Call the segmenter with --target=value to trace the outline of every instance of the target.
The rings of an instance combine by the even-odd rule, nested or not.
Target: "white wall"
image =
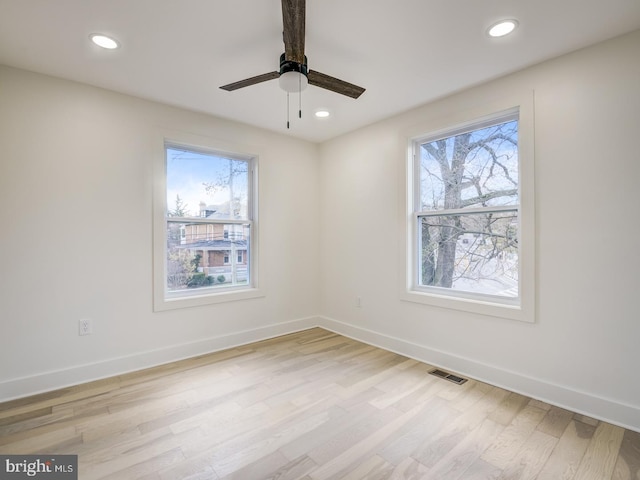
[[[319,207],[317,146],[281,135],[75,83],[0,66],[0,400],[20,396],[255,340],[315,325],[318,311]],[[257,299],[158,313],[152,312],[152,173],[154,160],[163,131],[178,131],[247,146],[249,152],[259,151],[262,235],[260,248],[264,256],[266,297]],[[94,321],[94,334],[78,337],[78,319],[87,317]]]
[[[640,317],[638,303],[640,288],[640,157],[638,146],[640,124],[640,31],[570,54],[438,101],[322,144],[321,149],[322,248],[321,252],[322,304],[325,325],[337,331],[561,405],[640,430],[640,384],[637,380],[640,361]],[[398,225],[408,131],[421,124],[482,105],[510,91],[535,90],[536,245],[537,317],[535,325],[405,302],[398,298],[403,268],[397,252],[402,246],[402,225]],[[355,307],[355,297],[362,297],[362,308]]]

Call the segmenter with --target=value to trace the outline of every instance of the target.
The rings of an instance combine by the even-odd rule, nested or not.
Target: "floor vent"
[[[445,371],[438,369],[428,372],[433,375],[444,379],[460,385],[464,384],[467,380],[467,379],[457,376]]]

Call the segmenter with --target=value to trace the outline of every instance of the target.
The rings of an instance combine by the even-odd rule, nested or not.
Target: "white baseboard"
[[[320,317],[318,326],[353,339],[403,355],[480,381],[531,397],[568,410],[585,415],[632,430],[640,432],[640,407],[623,403],[617,401],[524,375],[499,367],[482,363],[472,359],[441,351],[391,336],[326,317]]]
[[[16,399],[127,373],[201,355],[231,348],[315,327],[319,324],[319,317],[310,317],[227,334],[140,353],[72,367],[65,369],[45,372],[30,376],[0,382],[0,402]]]

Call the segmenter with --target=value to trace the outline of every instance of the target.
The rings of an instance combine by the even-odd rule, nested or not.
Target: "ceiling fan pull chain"
[[[289,100],[289,92],[287,92],[287,129],[291,128],[290,127],[289,115],[290,111]]]
[[[301,99],[302,93],[301,95],[302,89],[301,81],[302,75],[302,65],[300,65],[300,75],[298,76],[299,86],[298,90],[299,96],[299,117],[301,120],[302,116],[301,103]]]

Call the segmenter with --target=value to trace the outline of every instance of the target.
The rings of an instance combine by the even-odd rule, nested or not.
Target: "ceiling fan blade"
[[[283,39],[285,47],[285,59],[288,61],[293,61],[300,64],[304,64],[305,36],[305,15],[306,7],[305,0],[282,0],[283,30]]]
[[[308,83],[312,85],[332,91],[356,99],[366,90],[363,88],[328,75],[315,71],[308,71]]]
[[[226,85],[219,87],[224,90],[231,91],[235,90],[260,83],[270,80],[278,78],[280,74],[276,71],[256,76],[239,81]]]

